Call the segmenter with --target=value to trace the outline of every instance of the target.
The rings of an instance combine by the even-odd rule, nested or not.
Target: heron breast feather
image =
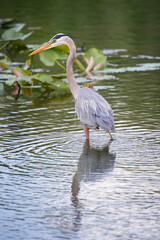
[[[108,110],[104,105],[104,107],[97,103],[95,100],[91,99],[89,100],[84,98],[76,102],[76,111],[79,118],[81,122],[86,123],[84,124],[92,125],[95,127],[101,127],[101,125],[104,125],[109,123],[109,117]]]

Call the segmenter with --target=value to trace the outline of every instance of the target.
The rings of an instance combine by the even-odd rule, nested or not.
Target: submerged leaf
[[[27,49],[27,47],[25,43],[21,40],[16,40],[11,42],[13,43],[11,44],[9,49],[12,50],[16,51],[17,52],[23,51]]]

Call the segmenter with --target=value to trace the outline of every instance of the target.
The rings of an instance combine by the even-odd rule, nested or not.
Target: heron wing
[[[90,128],[101,128],[109,131],[110,130],[114,130],[114,124],[113,113],[111,108],[107,101],[100,95],[92,90],[88,88],[84,87],[79,90],[78,97],[75,104],[76,114],[77,112],[78,117],[83,124]]]

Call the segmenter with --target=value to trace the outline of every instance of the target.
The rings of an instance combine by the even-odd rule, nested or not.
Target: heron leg
[[[85,127],[83,127],[85,135],[87,140],[89,139],[89,128]]]
[[[110,136],[110,139],[113,141],[114,140],[109,130],[108,132]]]

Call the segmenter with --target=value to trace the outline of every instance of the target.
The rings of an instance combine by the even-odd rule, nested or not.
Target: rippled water
[[[128,67],[109,66],[106,71],[99,72],[97,76],[92,78],[96,83],[95,87],[111,104],[114,111],[116,130],[113,143],[109,141],[109,136],[103,131],[92,132],[90,143],[86,142],[81,126],[74,113],[74,101],[72,97],[61,101],[46,101],[36,103],[30,99],[26,99],[22,96],[17,102],[11,96],[1,95],[0,126],[0,178],[1,184],[0,219],[1,239],[114,239],[159,239],[159,202],[160,198],[159,185],[159,163],[160,143],[159,138],[160,134],[159,125],[159,91],[158,78],[160,66],[159,62],[149,63],[134,64],[132,59],[128,56]],[[109,62],[115,65],[113,52],[110,53]],[[119,54],[116,61],[123,55]],[[78,79],[80,85],[81,79]]]
[[[115,5],[115,1],[92,1],[92,12],[89,1],[75,2],[71,8],[67,1],[66,10],[62,12],[64,1],[56,1],[45,6],[41,0],[38,7],[34,1],[20,1],[13,1],[7,0],[1,7],[2,15],[7,11],[10,18],[16,14],[17,19],[23,19],[32,26],[42,26],[41,31],[35,32],[31,42],[38,43],[48,40],[52,31],[68,31],[86,41],[88,45],[100,47],[107,56],[108,62],[107,68],[97,72],[96,74],[77,78],[77,82],[82,85],[86,82],[95,82],[94,90],[103,95],[111,105],[114,113],[116,131],[113,135],[114,141],[110,143],[108,134],[103,131],[91,131],[90,143],[85,141],[84,133],[74,111],[74,99],[70,96],[57,100],[50,98],[42,99],[37,96],[33,90],[28,97],[21,94],[17,102],[3,85],[4,81],[10,76],[9,70],[0,74],[0,231],[0,239],[5,240],[13,239],[38,240],[69,239],[102,240],[133,239],[148,240],[159,239],[160,231],[160,194],[159,187],[160,165],[159,159],[160,153],[160,86],[159,82],[160,70],[159,39],[159,7],[152,0],[151,4],[145,1],[119,1]],[[6,10],[8,2],[10,2],[10,8]],[[38,8],[44,9],[39,14]],[[32,9],[33,3],[37,9]]]

